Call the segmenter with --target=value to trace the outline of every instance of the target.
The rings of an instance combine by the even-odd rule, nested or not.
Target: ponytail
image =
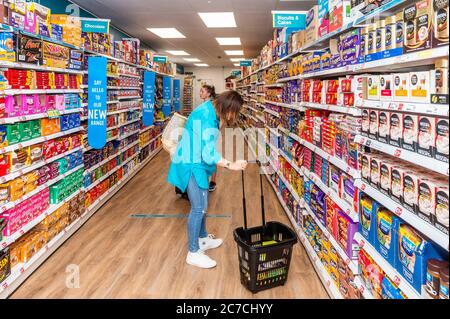
[[[211,85],[203,85],[202,88],[203,88],[209,93],[211,101],[215,99],[217,95],[215,91],[215,87]]]

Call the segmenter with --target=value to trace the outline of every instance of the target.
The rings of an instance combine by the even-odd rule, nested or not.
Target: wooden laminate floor
[[[189,203],[176,197],[173,188],[165,181],[170,160],[168,155],[163,151],[156,157],[107,203],[76,233],[66,241],[10,298],[315,298],[329,298],[300,242],[295,246],[287,285],[253,295],[240,284],[239,276],[237,250],[233,237],[233,229],[243,225],[240,179],[240,173],[219,169],[217,190],[209,197],[209,213],[231,215],[231,218],[207,218],[208,231],[224,239],[224,246],[207,253],[219,263],[216,268],[208,270],[199,269],[186,264],[187,243],[186,218],[154,219],[130,218],[130,214],[177,214],[189,212]],[[258,169],[251,164],[246,172],[247,203],[250,226],[261,224]],[[269,183],[264,179],[267,220],[277,220],[289,226],[289,221]],[[67,288],[66,282],[70,275],[70,264],[79,266],[80,288]]]

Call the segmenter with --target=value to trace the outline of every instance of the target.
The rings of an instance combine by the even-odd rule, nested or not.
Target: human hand
[[[236,171],[245,170],[248,164],[249,163],[245,160],[239,160],[230,164],[230,165],[229,169],[232,170]]]

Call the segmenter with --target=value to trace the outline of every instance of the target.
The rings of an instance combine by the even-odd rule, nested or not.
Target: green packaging
[[[34,120],[29,122],[30,124],[31,134],[33,139],[41,136],[41,125],[40,120]]]
[[[50,189],[50,204],[59,204],[61,201],[61,197],[63,189],[63,183],[58,183],[56,184],[51,186]]]
[[[32,139],[32,135],[30,122],[22,122],[20,123],[19,123],[20,141],[21,142],[23,142],[28,141]]]
[[[60,175],[65,174],[68,170],[68,164],[66,158],[62,158],[57,161],[58,163],[59,161],[59,173]]]
[[[19,123],[15,123],[17,124],[13,124],[7,125],[7,136],[8,144],[11,145],[19,143],[21,138],[20,132]]]

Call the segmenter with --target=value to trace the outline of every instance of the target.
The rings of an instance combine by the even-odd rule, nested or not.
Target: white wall
[[[194,76],[196,77],[194,81],[194,107],[202,103],[199,97],[199,91],[203,82],[205,82],[210,85],[214,85],[217,94],[225,91],[225,78],[230,77],[231,72],[235,68],[210,67],[185,67],[185,72],[193,72]]]

